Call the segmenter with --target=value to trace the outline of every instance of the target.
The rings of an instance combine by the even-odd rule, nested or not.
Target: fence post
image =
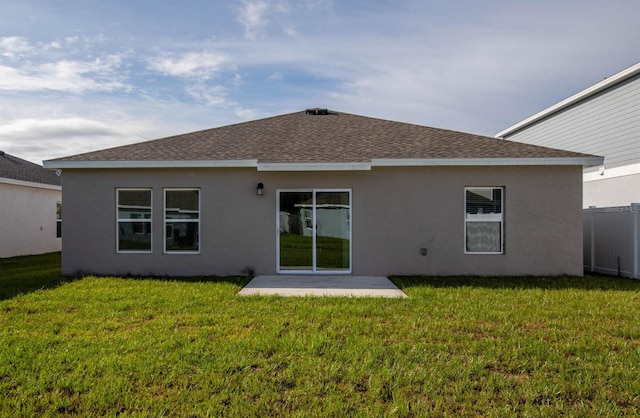
[[[631,209],[633,216],[633,278],[637,279],[640,278],[639,273],[640,266],[639,263],[640,262],[639,257],[640,232],[639,228],[640,224],[640,203],[631,203]]]
[[[596,206],[589,206],[590,220],[590,272],[594,273],[595,269],[595,238],[594,221],[594,217]]]

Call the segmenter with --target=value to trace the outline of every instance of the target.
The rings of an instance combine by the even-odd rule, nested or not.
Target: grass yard
[[[602,277],[570,278],[393,278],[411,298],[405,299],[239,297],[235,295],[248,278],[140,279],[86,277],[66,282],[59,274],[59,254],[0,260],[0,416],[243,416],[631,416],[640,415],[640,281]]]

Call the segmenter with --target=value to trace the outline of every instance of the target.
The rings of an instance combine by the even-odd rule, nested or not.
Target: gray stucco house
[[[47,161],[45,167],[63,170],[64,225],[63,274],[230,275],[252,270],[257,274],[334,273],[364,275],[412,274],[435,275],[582,275],[582,168],[603,163],[600,157],[440,129],[318,109],[309,110]]]
[[[625,206],[635,202],[640,202],[640,63],[637,63],[575,94],[496,134],[496,137],[532,144],[576,151],[604,156],[604,163],[584,168],[584,196],[583,207]]]
[[[1,151],[0,153],[0,258],[61,251],[61,238],[60,234],[61,218],[61,198],[62,198],[60,173],[45,169],[41,166]]]

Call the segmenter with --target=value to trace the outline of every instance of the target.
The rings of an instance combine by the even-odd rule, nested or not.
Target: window
[[[165,252],[172,253],[199,253],[200,196],[200,189],[165,189]]]
[[[503,230],[503,188],[499,187],[469,187],[465,189],[465,253],[503,254]]]
[[[151,189],[117,189],[117,252],[152,252],[152,210],[151,206],[152,198],[152,194]]]
[[[56,238],[61,238],[62,232],[62,203],[60,202],[56,202]]]

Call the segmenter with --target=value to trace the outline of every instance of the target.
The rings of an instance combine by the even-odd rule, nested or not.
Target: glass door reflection
[[[349,192],[323,192],[316,192],[315,212],[316,216],[316,270],[343,271],[350,271],[350,211]]]
[[[307,191],[278,191],[279,217],[278,221],[279,229],[278,235],[279,265],[279,271],[338,273],[351,271],[351,201],[350,190],[311,190]]]
[[[310,191],[306,192],[279,192],[279,266],[281,270],[313,271],[313,215],[312,207],[313,193]]]

